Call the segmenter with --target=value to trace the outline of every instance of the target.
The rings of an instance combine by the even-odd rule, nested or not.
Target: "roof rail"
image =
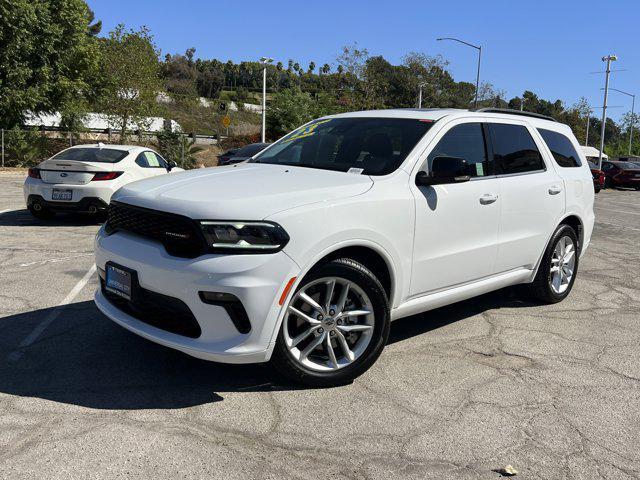
[[[482,108],[475,110],[476,112],[497,113],[516,115],[525,116],[547,120],[557,122],[557,120],[550,116],[529,112],[512,109],[500,108]]]

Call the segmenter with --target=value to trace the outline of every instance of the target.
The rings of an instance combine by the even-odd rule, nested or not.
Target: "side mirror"
[[[441,184],[459,183],[469,181],[471,177],[467,173],[467,163],[464,159],[456,157],[437,157],[433,158],[430,175],[423,171],[418,172],[416,179],[416,184],[420,186],[427,186]]]
[[[168,166],[167,170],[170,171],[174,168],[177,167],[177,163],[174,161],[169,161],[167,162]]]

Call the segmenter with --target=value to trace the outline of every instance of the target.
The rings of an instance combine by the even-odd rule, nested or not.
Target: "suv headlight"
[[[281,226],[273,222],[229,221],[201,221],[200,223],[203,234],[210,249],[217,251],[233,251],[239,253],[270,253],[280,251],[289,240],[289,236]]]

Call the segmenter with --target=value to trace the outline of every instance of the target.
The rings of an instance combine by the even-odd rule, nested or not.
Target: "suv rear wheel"
[[[308,386],[323,387],[343,385],[350,382],[369,368],[380,355],[387,341],[390,325],[388,299],[385,291],[378,279],[363,265],[351,259],[340,258],[313,269],[304,279],[288,303],[271,362],[277,369],[288,378]]]
[[[548,245],[533,283],[529,285],[529,292],[534,299],[547,303],[558,303],[568,296],[574,284],[578,269],[579,257],[577,236],[575,231],[570,225],[562,224],[557,228]]]

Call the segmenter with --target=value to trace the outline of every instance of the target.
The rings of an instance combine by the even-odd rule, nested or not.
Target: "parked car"
[[[605,187],[605,175],[603,171],[598,168],[597,164],[590,161],[587,162],[589,166],[592,174],[595,193],[599,193],[601,189]]]
[[[598,169],[599,157],[599,150],[593,147],[589,146],[581,146],[581,149],[587,160],[592,173],[595,193],[599,193],[602,188],[604,188],[605,176],[603,170]],[[603,152],[602,156],[602,160],[604,161],[608,160],[608,156]]]
[[[589,245],[594,222],[592,176],[570,127],[537,115],[493,109],[476,111],[411,109],[348,113],[325,117],[302,126],[244,164],[150,179],[123,186],[112,198],[107,221],[96,236],[95,251],[100,283],[94,299],[99,309],[113,321],[143,337],[200,358],[227,363],[271,362],[273,367],[298,382],[313,386],[339,385],[353,380],[376,361],[387,341],[391,321],[512,285],[525,283],[531,296],[543,302],[556,303],[567,297],[575,281],[580,259]]]
[[[608,161],[602,163],[602,169],[606,177],[605,180],[605,186],[608,188],[622,187],[633,188],[640,191],[640,166],[634,162],[620,161]]]
[[[249,159],[266,148],[271,143],[253,143],[243,147],[231,149],[218,156],[218,166],[228,165],[242,162]]]
[[[105,145],[100,143],[93,145],[80,145],[65,149],[37,166],[29,169],[23,188],[24,195],[28,210],[37,218],[46,219],[53,217],[58,212],[80,212],[94,214],[105,212],[113,193],[119,188],[133,181],[182,170],[173,162],[168,162],[156,152],[148,148],[128,145]]]

